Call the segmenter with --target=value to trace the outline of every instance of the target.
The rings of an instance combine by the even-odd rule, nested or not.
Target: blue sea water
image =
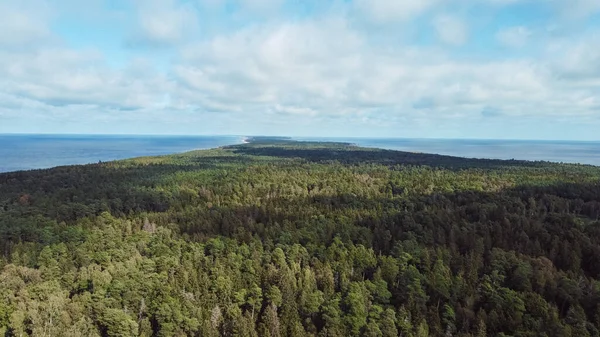
[[[356,144],[360,146],[412,152],[430,153],[472,158],[503,159],[511,159],[537,161],[544,161],[587,164],[600,166],[600,141],[547,141],[525,140],[484,140],[462,139],[395,139],[373,138],[299,138],[296,140],[328,141],[347,142]]]
[[[198,149],[205,149],[241,143],[244,138],[239,136],[134,136],[64,135],[0,135],[0,172],[46,168],[63,165],[84,164],[143,156],[171,154]],[[293,138],[298,140],[349,142],[360,146],[404,151],[430,153],[476,158],[538,160],[557,162],[590,164],[600,166],[600,142],[554,141],[483,140],[400,139],[366,138]]]
[[[205,149],[241,143],[243,138],[236,136],[135,136],[109,135],[0,135],[0,172],[46,168],[65,165],[96,163],[100,161],[107,161],[137,157],[169,154],[183,152],[198,149]]]

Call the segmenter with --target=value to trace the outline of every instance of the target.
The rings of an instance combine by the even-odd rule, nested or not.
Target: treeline
[[[281,140],[258,140],[251,144],[178,155],[0,175],[0,335],[13,336],[488,336],[600,336],[600,169],[592,166],[464,159],[358,148],[347,144],[297,143]]]

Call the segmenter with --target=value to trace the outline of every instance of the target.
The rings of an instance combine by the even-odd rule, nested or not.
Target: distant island
[[[242,144],[183,153],[0,174],[0,335],[5,336],[416,336],[600,336],[600,167],[535,161],[476,159],[360,147],[346,142],[299,142],[283,137],[245,137]]]
[[[250,137],[244,137],[244,142],[247,143],[271,143],[284,142],[288,142],[292,141],[292,137],[281,137],[261,136],[252,136]]]

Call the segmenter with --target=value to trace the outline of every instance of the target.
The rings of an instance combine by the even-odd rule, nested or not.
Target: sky
[[[85,0],[0,0],[0,133],[154,134],[441,138],[600,140],[600,0]]]

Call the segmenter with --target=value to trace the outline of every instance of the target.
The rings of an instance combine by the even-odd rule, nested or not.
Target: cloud
[[[483,3],[490,4],[504,6],[509,5],[526,2],[531,2],[532,0],[481,0],[479,1]]]
[[[354,2],[357,9],[360,13],[364,13],[368,18],[374,22],[381,23],[388,23],[392,22],[405,21],[410,19],[414,19],[427,11],[438,3],[438,0],[356,0]]]
[[[507,47],[514,48],[519,48],[523,47],[528,43],[529,39],[532,35],[531,30],[526,27],[522,26],[516,26],[503,29],[498,31],[496,35],[498,42]]]
[[[10,0],[0,2],[0,48],[25,48],[30,45],[42,43],[46,40],[52,38],[52,34],[48,26],[52,16],[48,6],[44,1],[34,1],[24,0],[22,1]]]
[[[558,79],[567,82],[571,85],[575,85],[599,89],[600,87],[600,51],[597,47],[600,42],[600,32],[592,34],[583,34],[577,37],[562,38],[555,40],[547,47],[547,51],[552,69]]]
[[[240,2],[241,6],[252,11],[265,12],[275,11],[279,9],[283,4],[283,0],[237,0]]]
[[[225,5],[226,1],[227,0],[198,0],[197,3],[201,8],[217,8],[222,6]]]
[[[554,0],[556,6],[558,6],[560,12],[564,17],[577,20],[583,18],[588,17],[600,12],[600,1],[594,0],[572,0],[566,1],[558,0]]]
[[[198,23],[194,8],[188,3],[181,3],[176,0],[136,0],[135,3],[137,7],[137,25],[131,35],[126,42],[127,46],[140,47],[166,47],[175,45],[182,42],[186,37],[198,31]]]
[[[435,107],[436,105],[435,101],[436,100],[431,97],[424,97],[419,99],[411,106],[415,109],[430,109]]]
[[[462,61],[453,58],[451,54],[438,49],[418,48],[391,48],[371,43],[365,35],[354,29],[347,21],[339,20],[309,20],[298,23],[248,28],[229,35],[221,36],[184,50],[181,63],[176,67],[175,78],[185,89],[181,92],[187,99],[202,107],[201,97],[226,105],[237,105],[239,111],[257,116],[266,111],[272,114],[318,119],[338,115],[353,119],[368,113],[381,119],[391,121],[401,118],[412,120],[429,120],[471,118],[496,115],[502,110],[502,116],[559,116],[568,110],[572,116],[588,114],[592,106],[582,103],[593,93],[590,88],[575,89],[557,78],[558,72],[550,64],[526,60]]]
[[[94,50],[47,49],[32,53],[0,53],[0,60],[5,66],[0,72],[0,90],[9,95],[55,108],[77,106],[114,111],[195,111],[199,113],[234,114],[240,121],[253,115],[254,121],[272,119],[277,116],[298,120],[344,117],[357,123],[367,117],[368,124],[382,121],[454,119],[480,115],[489,105],[501,110],[506,115],[557,115],[568,109],[571,114],[586,114],[591,108],[589,97],[595,97],[588,88],[579,89],[570,87],[555,76],[567,70],[524,61],[490,61],[470,62],[457,60],[444,50],[427,48],[390,48],[372,43],[364,33],[356,29],[344,17],[306,20],[290,23],[252,26],[182,48],[178,63],[165,74],[157,71],[150,60],[133,59],[130,65],[118,70],[106,67],[104,54]],[[574,57],[572,64],[593,65],[596,59],[582,59],[585,51],[564,58]]]
[[[571,0],[567,1],[563,0],[473,0],[471,1],[500,6],[506,6],[520,4],[525,4],[534,5],[539,7],[544,6],[551,6],[562,18],[575,19],[591,16],[600,11],[600,3],[596,0]]]
[[[218,7],[227,5],[231,5],[242,6],[248,8],[262,9],[271,8],[279,6],[283,4],[283,0],[197,0],[198,4],[202,7],[208,6],[209,7]]]
[[[102,54],[94,50],[76,51],[66,49],[56,48],[36,51],[35,53],[0,53],[0,62],[4,65],[0,70],[0,90],[6,94],[38,101],[51,106],[86,105],[102,106],[114,109],[129,110],[153,107],[159,96],[172,89],[168,79],[151,71],[152,67],[146,67],[144,73],[135,70],[135,64],[120,71],[112,70],[106,66],[100,66],[105,62]]]
[[[282,106],[278,104],[275,105],[275,106],[270,109],[270,112],[277,114],[290,115],[295,115],[307,117],[316,116],[318,113],[314,110],[309,108],[293,106]]]
[[[482,116],[488,118],[497,117],[501,116],[501,110],[496,108],[487,106],[486,108],[485,106],[481,112],[481,114]]]
[[[468,27],[464,21],[456,17],[448,15],[441,15],[436,17],[433,21],[433,25],[440,40],[445,43],[451,45],[457,46],[462,45],[466,43],[468,38]]]
[[[357,1],[353,4],[337,3],[344,10],[320,12],[314,15],[286,17],[287,8],[279,0],[199,0],[195,2],[168,0],[133,1],[135,12],[120,11],[126,32],[110,41],[99,41],[98,46],[117,45],[126,39],[132,48],[117,51],[78,44],[79,36],[62,36],[52,29],[58,8],[31,7],[29,3],[12,1],[0,3],[0,13],[18,13],[10,20],[0,20],[0,26],[10,30],[11,34],[0,31],[0,110],[3,118],[21,119],[25,112],[37,120],[68,121],[91,120],[117,124],[121,121],[147,123],[179,123],[181,129],[196,131],[192,126],[231,126],[241,133],[292,129],[308,133],[343,127],[379,134],[384,129],[390,134],[402,127],[413,130],[437,130],[439,125],[466,124],[494,117],[492,121],[525,118],[569,118],[581,120],[598,113],[600,80],[599,31],[592,28],[576,37],[567,29],[562,35],[546,34],[538,28],[519,21],[513,26],[495,22],[502,30],[490,33],[479,29],[482,22],[463,16],[464,12],[450,9],[439,1]],[[480,53],[481,48],[494,47],[496,42],[512,48],[510,57]],[[511,4],[477,0],[459,0],[462,7],[485,4],[490,12]],[[227,27],[207,30],[206,21],[229,14],[222,24]],[[533,30],[536,34],[536,44],[530,48],[518,48],[529,45]],[[164,47],[159,54],[147,47]],[[167,63],[162,57],[163,52],[170,55]],[[210,5],[215,11],[202,10]],[[277,16],[266,15],[278,11]]]
[[[294,101],[287,103],[308,104],[317,100],[340,99],[338,88],[346,85],[343,77],[347,75],[353,64],[358,61],[353,53],[360,48],[363,39],[350,29],[345,21],[336,19],[319,22],[308,22],[251,28],[226,36],[219,36],[210,41],[198,44],[183,50],[182,56],[183,62],[175,68],[175,75],[186,87],[196,91],[206,92],[216,99],[230,99],[235,96],[235,101],[253,104],[276,104],[279,99]],[[323,77],[337,80],[323,81]]]

